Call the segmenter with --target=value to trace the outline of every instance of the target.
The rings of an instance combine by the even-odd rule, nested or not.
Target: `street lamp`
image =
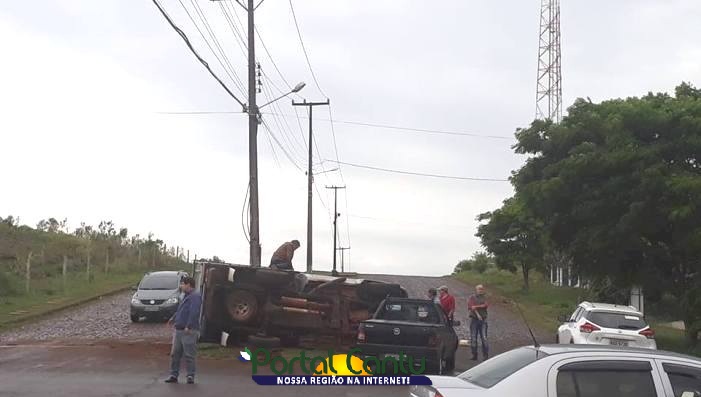
[[[300,82],[289,92],[278,97],[258,107],[260,109],[272,103],[289,95],[293,93],[296,93],[302,90],[306,85],[306,83],[302,82]]]

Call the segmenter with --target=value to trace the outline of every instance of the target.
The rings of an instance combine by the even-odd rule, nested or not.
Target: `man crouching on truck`
[[[271,268],[281,270],[294,270],[292,263],[292,259],[294,255],[294,251],[300,247],[300,242],[297,240],[292,240],[281,245],[274,253],[271,259],[270,266]]]
[[[199,332],[200,326],[199,322],[202,299],[200,293],[195,290],[195,280],[191,277],[184,277],[181,282],[180,289],[185,295],[176,312],[167,323],[175,328],[171,353],[171,372],[170,377],[165,380],[166,383],[178,383],[178,378],[182,356],[186,357],[185,358],[187,373],[187,384],[194,384],[195,372],[196,367],[195,363],[197,350],[197,342],[199,338]]]

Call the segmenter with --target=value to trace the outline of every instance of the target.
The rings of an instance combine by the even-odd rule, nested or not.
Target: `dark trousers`
[[[287,261],[273,260],[272,262],[271,260],[270,268],[280,270],[294,270],[294,269],[291,262]]]
[[[488,324],[486,320],[480,320],[476,318],[471,318],[470,325],[470,334],[471,348],[473,356],[477,356],[478,352],[478,337],[482,345],[482,351],[484,356],[488,356],[489,351],[488,340]]]

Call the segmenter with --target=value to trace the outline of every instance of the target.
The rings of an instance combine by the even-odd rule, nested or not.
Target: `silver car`
[[[430,376],[433,386],[413,386],[410,390],[413,397],[471,397],[475,396],[528,397],[701,397],[701,360],[694,357],[662,351],[599,345],[546,345],[537,347],[530,346],[515,349],[497,356],[455,377]]]

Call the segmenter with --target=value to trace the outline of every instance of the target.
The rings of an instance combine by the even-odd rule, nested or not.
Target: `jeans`
[[[273,260],[275,261],[271,261],[270,268],[280,270],[294,270],[294,269],[291,262],[287,261]]]
[[[171,375],[177,378],[179,374],[181,360],[184,355],[187,372],[187,377],[191,376],[194,377],[196,368],[195,362],[197,350],[197,343],[199,336],[199,331],[190,329],[189,334],[182,330],[176,330],[173,337],[173,341],[171,353]]]
[[[482,346],[482,352],[484,356],[488,356],[489,350],[488,341],[487,343],[488,324],[486,320],[480,320],[476,318],[471,318],[470,325],[470,330],[471,348],[473,356],[477,356],[478,350],[478,337],[481,342]]]

